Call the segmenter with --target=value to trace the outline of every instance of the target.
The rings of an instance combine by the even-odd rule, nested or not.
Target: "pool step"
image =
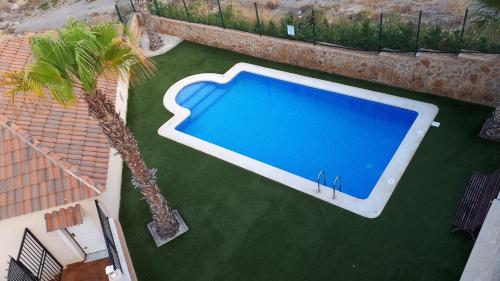
[[[177,99],[177,102],[182,106],[189,109],[193,109],[198,106],[198,104],[202,103],[204,99],[206,99],[213,91],[217,89],[216,85],[210,84],[203,84],[198,88],[190,89],[190,93],[184,93],[181,97]]]
[[[220,88],[218,85],[214,84],[201,84],[194,85],[185,92],[178,96],[176,102],[180,105],[191,110],[191,114],[188,118],[192,121],[196,119],[200,116],[216,102],[219,98],[223,96],[226,91],[224,88]]]
[[[182,106],[187,102],[194,96],[195,96],[197,92],[201,89],[206,86],[206,84],[198,83],[199,84],[194,84],[182,90],[176,97],[176,102],[180,105]]]
[[[197,119],[200,116],[207,110],[222,97],[223,97],[226,92],[226,90],[218,88],[217,88],[212,91],[196,105],[196,107],[191,110],[190,120],[193,121]]]

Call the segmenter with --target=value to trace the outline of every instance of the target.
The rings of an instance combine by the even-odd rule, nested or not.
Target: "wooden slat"
[[[484,222],[492,201],[497,197],[500,190],[500,170],[499,170],[489,176],[476,171],[473,173],[466,188],[465,192],[461,200],[456,214],[452,224],[456,230],[461,230],[471,234],[474,238],[476,233]]]

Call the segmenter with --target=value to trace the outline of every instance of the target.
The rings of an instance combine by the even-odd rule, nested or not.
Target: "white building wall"
[[[123,162],[121,157],[115,149],[111,148],[108,168],[106,191],[101,196],[101,200],[106,206],[107,215],[110,217],[119,218],[119,213],[120,203]],[[120,115],[122,119],[126,121],[128,94],[129,85],[128,80],[119,79],[117,83],[117,87],[115,105],[116,110]]]
[[[118,218],[119,216],[120,199],[121,193],[121,186],[122,174],[123,162],[121,156],[111,147],[108,168],[107,182],[106,191],[100,195],[100,201],[104,203],[105,206],[102,206],[108,216]]]
[[[83,216],[91,219],[92,222],[99,223],[99,219],[97,215],[95,204],[93,199],[82,201],[36,212],[21,216],[0,220],[0,280],[6,275],[7,262],[10,260],[9,255],[16,258],[20,247],[25,228],[27,227],[56,258],[61,263],[65,266],[69,264],[82,261],[82,258],[75,249],[71,249],[69,244],[65,243],[56,230],[47,234],[44,214],[64,208],[69,206],[73,206],[79,203],[81,206]],[[104,243],[101,250],[106,248]],[[100,232],[94,235],[102,235]],[[101,225],[97,225],[99,230]]]

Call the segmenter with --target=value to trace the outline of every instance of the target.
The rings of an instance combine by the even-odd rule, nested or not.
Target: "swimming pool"
[[[277,181],[306,193],[364,216],[372,218],[380,214],[415,151],[438,111],[433,105],[339,84],[247,64],[239,63],[223,75],[213,74],[200,74],[183,79],[171,87],[165,95],[164,104],[175,116],[159,129],[159,134],[187,145]],[[341,178],[341,191],[337,189],[334,199],[332,185],[335,177]],[[318,193],[317,178],[321,170],[326,176],[326,185],[321,185]]]

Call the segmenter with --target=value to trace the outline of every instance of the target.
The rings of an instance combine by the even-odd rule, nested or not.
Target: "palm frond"
[[[36,59],[41,59],[52,62],[53,64],[63,68],[74,63],[73,57],[70,51],[65,44],[65,42],[60,40],[56,40],[49,35],[45,35],[43,36],[35,36],[31,37],[31,42],[32,50],[33,54]]]
[[[97,75],[99,71],[100,65],[99,61],[96,54],[100,50],[95,48],[94,44],[90,44],[86,41],[82,40],[77,43],[74,50],[75,62],[75,67],[77,75],[80,81],[87,92],[91,92],[95,89],[97,81]]]
[[[21,101],[30,102],[40,99],[45,99],[50,96],[55,99],[55,101],[64,106],[69,106],[75,103],[76,99],[72,85],[71,80],[66,78],[64,74],[60,72],[57,68],[43,60],[39,60],[31,64],[26,71],[20,71],[12,72],[2,75],[0,81],[0,85],[7,89],[2,93],[9,98],[13,102],[20,98]]]
[[[1,76],[0,83],[0,87],[5,87],[3,94],[9,98],[13,103],[17,97],[27,98],[36,97],[41,98],[45,96],[43,84],[39,83],[29,77],[28,72],[18,71],[6,73]]]
[[[76,101],[76,96],[73,89],[73,81],[66,72],[62,71],[49,62],[42,60],[38,60],[31,64],[27,73],[27,77],[33,81],[35,81],[39,84],[44,85],[45,93],[53,97],[56,101],[64,106],[72,106]]]
[[[30,39],[33,55],[33,61],[24,72],[14,72],[1,75],[0,86],[5,86],[7,90],[2,92],[13,100],[18,96],[22,96],[28,99],[35,98],[45,98],[50,97],[56,102],[65,106],[74,105],[77,99],[74,89],[74,84],[84,89],[86,94],[93,94],[97,87],[97,81],[102,76],[108,77],[111,75],[125,79],[131,74],[132,82],[149,78],[155,69],[154,64],[142,52],[136,45],[131,43],[126,27],[109,22],[94,26],[90,26],[81,21],[69,20],[65,29],[59,31],[55,34],[35,36]]]
[[[136,49],[119,38],[115,38],[104,52],[103,61],[104,59],[104,64],[103,73],[116,73],[124,78],[130,74],[134,79],[132,80],[143,80],[149,78],[154,71],[155,67],[151,60],[145,57],[140,50]]]
[[[101,46],[105,46],[111,43],[113,39],[119,36],[118,26],[110,22],[106,22],[91,27],[91,31],[95,33],[95,37],[99,42]]]

